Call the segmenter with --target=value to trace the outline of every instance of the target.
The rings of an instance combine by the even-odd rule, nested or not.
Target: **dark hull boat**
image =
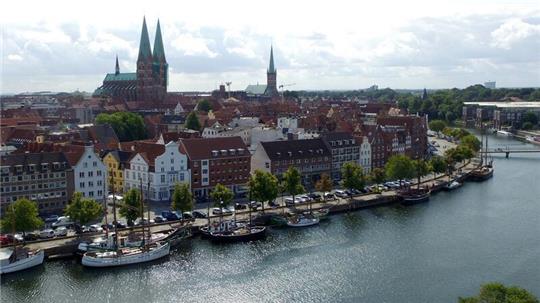
[[[221,243],[246,242],[260,240],[266,238],[266,227],[262,226],[261,227],[255,226],[257,227],[244,227],[229,231],[213,232],[208,233],[205,237],[209,238],[212,242]]]
[[[402,204],[407,205],[412,205],[422,203],[429,201],[431,191],[428,189],[421,188],[419,189],[410,189],[406,191],[399,193],[399,195],[403,200]]]
[[[482,167],[482,168],[472,171],[469,176],[468,179],[472,181],[476,181],[479,182],[484,181],[493,177],[494,168],[487,166]]]

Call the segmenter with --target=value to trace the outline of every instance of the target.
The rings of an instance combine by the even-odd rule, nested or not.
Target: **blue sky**
[[[128,2],[98,1],[77,3],[70,1],[21,1],[4,3],[0,12],[2,31],[1,91],[6,92],[48,90],[57,91],[92,90],[99,86],[105,73],[114,71],[115,54],[119,56],[122,71],[134,71],[142,20],[146,15],[152,43],[157,21],[160,17],[170,73],[169,91],[211,90],[224,81],[232,81],[231,89],[244,89],[246,85],[264,81],[270,44],[274,45],[276,66],[278,70],[278,84],[296,83],[290,89],[351,89],[364,88],[376,84],[380,87],[405,88],[433,88],[462,87],[495,79],[498,86],[514,87],[540,86],[540,5],[538,1],[426,1],[422,0],[396,1],[383,0],[354,3],[350,1],[196,1],[135,1]]]

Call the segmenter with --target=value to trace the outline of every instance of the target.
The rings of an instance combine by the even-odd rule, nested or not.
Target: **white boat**
[[[448,190],[452,190],[458,188],[462,186],[462,183],[459,182],[454,180],[454,181],[451,182],[446,185],[445,184],[445,189]]]
[[[513,134],[507,131],[502,130],[498,130],[497,133],[498,135],[509,136],[513,136]]]
[[[2,274],[14,272],[19,271],[33,267],[42,264],[44,260],[44,250],[39,250],[33,251],[25,248],[21,248],[15,249],[10,247],[8,248],[0,248],[0,273]]]
[[[159,242],[139,248],[123,248],[116,251],[94,252],[88,252],[83,255],[82,260],[82,265],[89,267],[115,267],[152,261],[169,255],[170,251],[170,244],[167,242]]]
[[[319,224],[320,220],[319,218],[305,216],[303,215],[298,215],[300,216],[296,216],[292,219],[287,222],[287,226],[292,227],[303,227],[312,226],[318,224]]]
[[[535,136],[537,137],[531,136],[527,136],[526,139],[527,142],[535,144],[539,144],[540,146],[540,136]]]
[[[99,237],[95,239],[91,242],[82,242],[78,245],[78,249],[79,253],[97,251],[112,250],[116,249],[115,241],[115,236],[114,232],[110,232],[107,238]],[[141,237],[135,238],[128,236],[119,236],[118,239],[119,244],[118,246],[119,248],[130,247],[139,247],[143,244]],[[151,244],[165,239],[175,231],[173,230],[169,233],[152,233],[149,242],[147,242]]]

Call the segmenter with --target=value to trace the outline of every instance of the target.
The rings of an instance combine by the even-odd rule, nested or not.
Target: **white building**
[[[294,117],[279,117],[277,120],[277,127],[281,129],[287,128],[289,131],[293,131],[297,129],[298,127],[298,119]]]
[[[86,145],[82,153],[75,152],[71,153],[66,153],[74,172],[74,191],[82,193],[83,197],[93,198],[97,201],[103,201],[106,195],[107,172],[106,167],[99,157],[94,151],[94,145]]]
[[[187,156],[179,151],[179,146],[176,142],[172,141],[164,145],[150,143],[142,145],[140,149],[129,161],[129,164],[124,171],[124,184],[126,191],[134,188],[137,189],[143,188],[144,196],[152,201],[169,201],[173,193],[174,187],[177,182],[190,184],[190,170],[188,169]]]
[[[360,146],[360,164],[363,168],[364,170],[364,174],[369,174],[371,171],[371,145],[369,141],[368,137],[364,136],[362,140],[362,142]]]

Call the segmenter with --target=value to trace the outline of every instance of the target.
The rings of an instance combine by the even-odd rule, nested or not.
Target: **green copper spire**
[[[273,50],[273,46],[271,46],[270,60],[269,67],[267,72],[270,73],[276,73],[276,71],[274,67]]]
[[[153,58],[154,62],[160,62],[162,59],[165,63],[166,62],[161,32],[159,19],[158,19],[156,32],[153,51]]]
[[[143,18],[143,25],[141,35],[139,50],[138,58],[137,61],[145,60],[148,58],[152,57],[152,53],[151,51],[148,32],[146,24],[145,18]]]
[[[115,70],[115,74],[118,75],[120,73],[120,69],[118,60],[118,56],[116,54],[116,61]]]

